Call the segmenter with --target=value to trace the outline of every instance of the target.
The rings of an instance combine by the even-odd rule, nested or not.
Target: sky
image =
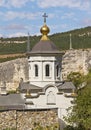
[[[83,27],[91,26],[91,0],[0,0],[0,37],[11,37],[24,36],[28,35],[28,32],[31,35],[40,35],[40,29],[43,25],[44,21],[43,15],[45,12],[48,16],[46,20],[46,23],[47,25],[50,29],[50,34],[59,33],[68,31],[80,28],[85,28]]]

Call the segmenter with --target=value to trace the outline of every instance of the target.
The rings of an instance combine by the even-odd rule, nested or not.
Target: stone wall
[[[0,130],[4,130],[6,128],[16,128],[16,130],[36,130],[36,128],[41,127],[45,129],[46,127],[51,126],[55,128],[54,130],[55,130],[59,127],[58,122],[57,109],[52,109],[50,110],[34,110],[18,111],[13,110],[11,111],[0,111]]]
[[[16,128],[16,111],[3,111],[1,112],[0,110],[0,130],[2,130],[6,128]]]
[[[22,58],[18,59],[10,61],[4,63],[0,63],[0,87],[3,85],[1,85],[5,80],[7,89],[8,90],[16,89],[18,86],[21,78],[23,78],[24,81],[28,81],[29,80],[28,69],[28,62],[27,58]],[[91,69],[91,49],[88,49],[84,50],[80,49],[81,50],[67,50],[63,56],[62,65],[62,74],[63,80],[65,80],[68,74],[72,72],[78,72],[78,71],[84,74],[87,74],[89,69],[90,67]]]

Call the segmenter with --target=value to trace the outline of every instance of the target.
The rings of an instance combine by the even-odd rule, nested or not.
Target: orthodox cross
[[[44,23],[46,23],[46,19],[48,16],[48,14],[47,16],[45,12],[43,16],[44,18]]]

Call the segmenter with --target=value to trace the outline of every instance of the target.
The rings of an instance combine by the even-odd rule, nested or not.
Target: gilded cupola
[[[44,25],[41,27],[40,32],[42,33],[42,37],[41,40],[49,40],[48,36],[47,36],[50,31],[49,27],[46,25],[46,17],[48,17],[45,12],[43,16],[44,18]]]

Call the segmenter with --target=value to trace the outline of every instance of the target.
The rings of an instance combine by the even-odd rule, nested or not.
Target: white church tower
[[[62,80],[61,77],[61,66],[62,52],[58,51],[58,50],[54,43],[51,41],[50,40],[47,35],[50,31],[49,27],[46,24],[46,17],[47,17],[46,13],[43,15],[44,19],[44,24],[41,28],[40,31],[42,34],[42,38],[40,40],[32,49],[28,54],[29,70],[29,80],[30,84],[32,84],[38,86],[43,87],[49,84],[54,84],[54,85],[58,82]]]

